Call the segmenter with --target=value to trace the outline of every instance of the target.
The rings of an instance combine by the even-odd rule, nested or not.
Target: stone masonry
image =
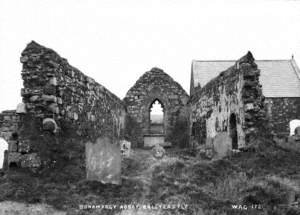
[[[3,111],[0,115],[0,137],[4,139],[8,144],[8,150],[4,152],[4,156],[3,169],[7,169],[8,167],[8,152],[9,151],[13,153],[18,151],[19,144],[18,139],[18,135],[17,135],[20,122],[20,117],[16,112],[16,110],[10,110],[6,111]]]
[[[265,103],[266,110],[267,114],[270,124],[272,133],[275,134],[279,138],[286,138],[290,133],[289,121],[296,119],[300,119],[300,98],[294,97],[287,97],[285,98],[266,98]]]
[[[119,141],[123,135],[126,111],[122,101],[93,79],[85,75],[77,69],[69,65],[66,59],[60,57],[57,53],[34,42],[31,42],[22,53],[21,61],[23,65],[22,75],[24,86],[21,92],[26,113],[22,113],[20,126],[18,130],[18,137],[19,147],[17,151],[10,151],[8,161],[9,165],[13,162],[16,166],[35,168],[52,166],[54,161],[57,166],[59,162],[65,156],[72,154],[74,160],[79,159],[84,163],[84,143],[89,142],[95,143],[97,138],[104,137],[108,138],[112,146],[119,149]],[[68,143],[76,137],[77,141],[73,143]],[[114,156],[120,156],[119,152]],[[56,153],[56,157],[52,155]]]
[[[180,145],[185,140],[194,147],[206,145],[211,147],[223,156],[231,149],[240,149],[246,147],[259,136],[264,136],[268,130],[283,136],[289,134],[288,121],[294,118],[299,118],[300,98],[264,98],[262,91],[262,87],[260,83],[260,71],[250,51],[228,68],[202,86],[193,86],[190,97],[181,86],[162,70],[156,67],[143,74],[129,90],[123,100],[119,98],[93,79],[85,75],[54,51],[31,41],[24,50],[20,59],[23,66],[22,75],[24,86],[21,91],[22,103],[18,105],[16,110],[1,112],[0,117],[0,137],[4,138],[9,144],[5,162],[6,167],[17,167],[28,168],[36,172],[48,168],[59,169],[68,172],[67,168],[72,165],[73,171],[83,172],[88,179],[100,181],[104,183],[120,184],[121,164],[121,157],[120,142],[131,141],[131,147],[142,147],[146,138],[154,138],[167,142],[172,142],[174,146],[186,146],[186,144]],[[162,126],[164,131],[158,135],[151,133],[150,109],[155,101],[159,101],[163,108],[164,114]],[[192,74],[191,82],[195,81]]]
[[[176,123],[176,121],[183,107],[185,107],[188,101],[189,97],[185,90],[167,74],[162,70],[158,68],[152,68],[151,70],[142,75],[131,89],[127,93],[124,99],[127,109],[128,115],[137,125],[135,129],[137,133],[136,134],[136,139],[131,139],[132,142],[137,142],[138,145],[142,145],[144,135],[150,134],[150,109],[153,102],[157,100],[162,104],[164,111],[164,127],[166,140],[168,140]]]
[[[9,111],[4,111],[1,113],[0,114],[0,137],[1,137],[8,142],[11,140],[14,133],[17,133],[18,129],[18,126],[20,122],[20,118],[18,114],[17,115],[16,110],[7,110]]]
[[[232,118],[235,124],[237,143],[237,148],[245,147],[250,140],[260,134],[262,121],[265,119],[265,113],[263,107],[263,103],[264,99],[259,82],[259,78],[260,72],[255,63],[252,55],[249,51],[249,53],[236,62],[233,66],[222,72],[215,78],[202,87],[197,89],[190,101],[192,126],[191,131],[192,137],[197,144],[218,144],[218,136],[222,136],[223,144],[227,144],[230,150],[232,147],[231,142],[233,137],[231,131],[230,119]]]

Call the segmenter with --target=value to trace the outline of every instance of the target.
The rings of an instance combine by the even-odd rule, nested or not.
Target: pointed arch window
[[[164,133],[164,107],[162,103],[157,99],[155,99],[152,104],[151,104],[149,109],[150,115],[150,129],[151,133]]]

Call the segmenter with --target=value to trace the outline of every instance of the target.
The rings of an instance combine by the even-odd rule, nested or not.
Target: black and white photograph
[[[49,0],[0,0],[0,215],[300,215],[300,0]]]

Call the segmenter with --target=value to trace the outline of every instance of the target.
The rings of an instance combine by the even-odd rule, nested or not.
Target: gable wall
[[[166,140],[171,140],[172,131],[177,121],[180,112],[186,104],[189,98],[189,97],[182,87],[169,76],[160,69],[154,67],[152,70],[145,73],[135,84],[127,93],[124,99],[127,108],[128,116],[131,118],[132,124],[135,124],[134,131],[134,136],[129,137],[130,141],[132,141],[134,145],[143,146],[143,136],[149,134],[149,110],[151,105],[154,100],[158,99],[163,106],[164,110],[164,124],[165,130]]]

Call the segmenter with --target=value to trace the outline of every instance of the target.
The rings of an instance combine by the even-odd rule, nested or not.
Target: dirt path
[[[137,149],[139,150],[132,151],[132,153],[130,159],[132,159],[136,162],[138,163],[138,168],[129,170],[129,171],[124,178],[128,178],[142,182],[143,186],[143,192],[142,190],[143,195],[141,199],[140,198],[140,203],[147,203],[147,198],[146,198],[150,191],[150,187],[152,183],[152,174],[155,168],[155,166],[159,164],[160,160],[157,159],[152,156],[151,150],[143,150]]]
[[[169,165],[177,161],[179,158],[172,157],[167,154],[162,158],[158,159],[153,156],[151,150],[146,150],[138,149],[133,151],[131,155],[130,159],[132,159],[138,163],[138,168],[130,170],[129,171],[124,178],[129,178],[141,182],[143,186],[142,191],[142,195],[138,203],[141,204],[146,204],[150,203],[148,196],[149,196],[153,178],[153,172],[157,166]],[[141,209],[124,210],[118,215],[146,215],[151,214],[158,215],[163,214],[163,210],[154,209],[156,210],[145,209]]]

